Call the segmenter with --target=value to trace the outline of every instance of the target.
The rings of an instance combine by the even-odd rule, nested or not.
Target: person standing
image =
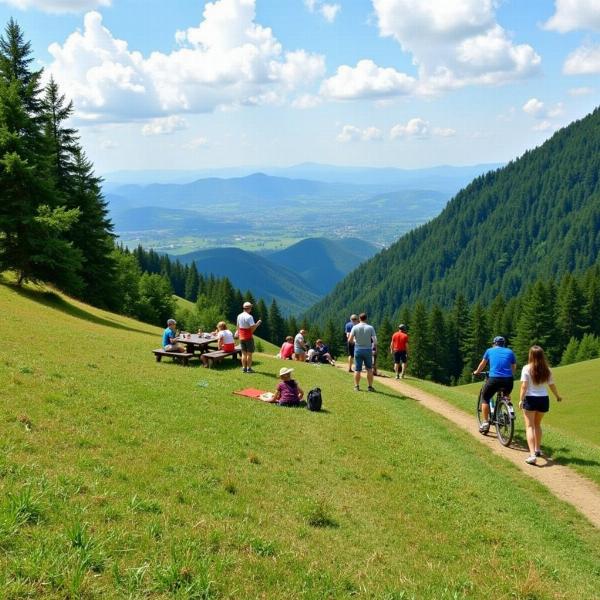
[[[306,352],[308,348],[305,338],[308,330],[302,329],[295,335],[294,341],[294,350],[295,360],[305,362],[306,358]]]
[[[487,349],[481,361],[473,375],[477,375],[483,371],[488,363],[490,364],[489,372],[489,376],[482,390],[482,423],[479,430],[483,433],[489,431],[490,425],[489,421],[490,417],[490,400],[498,391],[503,390],[505,395],[510,399],[510,395],[513,389],[513,380],[516,369],[516,358],[512,350],[506,347],[506,341],[504,337],[500,336],[496,336],[493,340],[493,346]]]
[[[349,342],[350,333],[354,325],[358,324],[359,320],[357,314],[352,314],[349,321],[345,325],[345,335],[347,347],[348,355],[348,372],[352,372],[352,363],[354,359],[354,344]]]
[[[530,455],[524,462],[535,466],[538,457],[544,456],[541,450],[541,443],[542,435],[541,422],[545,413],[549,411],[549,398],[546,386],[551,389],[558,402],[562,401],[555,384],[543,350],[540,346],[535,345],[530,348],[528,356],[528,363],[523,368],[521,374],[521,383],[519,407],[523,410],[526,427],[526,434]]]
[[[399,330],[392,335],[390,346],[390,352],[392,353],[394,362],[394,370],[396,375],[396,379],[405,378],[406,367],[407,365],[408,343],[409,337],[407,333],[407,328],[405,324],[400,324],[398,328]]]
[[[355,361],[354,386],[355,391],[360,391],[360,382],[363,363],[367,371],[368,391],[374,393],[373,382],[373,349],[377,350],[377,339],[375,331],[373,327],[367,323],[367,314],[362,312],[359,316],[359,323],[353,326],[348,339],[349,343],[354,344],[354,357]]]
[[[237,329],[237,335],[240,340],[241,353],[242,371],[245,373],[253,373],[252,364],[252,357],[255,350],[254,340],[253,336],[256,329],[262,322],[260,319],[256,322],[251,314],[252,306],[251,302],[244,302],[243,307],[243,312],[238,315],[236,323]]]

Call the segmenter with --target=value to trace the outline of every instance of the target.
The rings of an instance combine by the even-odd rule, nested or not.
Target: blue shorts
[[[528,411],[532,411],[544,413],[549,411],[549,396],[525,396],[523,403],[523,409]]]
[[[371,370],[373,367],[373,354],[371,349],[359,349],[355,348],[354,358],[355,360],[355,372],[361,372],[364,363],[367,370]]]

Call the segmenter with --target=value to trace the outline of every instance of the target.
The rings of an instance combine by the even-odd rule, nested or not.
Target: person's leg
[[[530,456],[535,456],[536,445],[535,422],[537,413],[534,411],[525,410],[523,411],[526,428],[526,434],[528,447],[530,452]]]
[[[367,376],[368,386],[371,387],[372,387],[373,382],[374,374],[373,368],[369,369],[367,369]]]
[[[405,360],[401,365],[401,373],[400,375],[403,380],[405,377],[405,375],[407,363]]]
[[[245,350],[243,348],[241,351],[241,361],[243,369],[246,370],[247,366],[247,354]]]
[[[252,364],[252,359],[253,353],[249,352],[247,352],[246,355],[246,368],[249,369],[251,368]]]
[[[361,356],[355,352],[354,377],[355,386],[357,389],[360,383],[362,367],[363,362]]]
[[[538,453],[541,452],[541,447],[542,431],[541,424],[544,414],[543,412],[535,412],[534,414],[535,418],[534,423],[534,430],[535,438],[534,447],[534,451]]]
[[[350,355],[348,357],[348,372],[352,372],[352,367],[353,357],[354,356]]]

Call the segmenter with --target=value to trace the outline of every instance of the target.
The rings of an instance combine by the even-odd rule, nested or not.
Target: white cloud
[[[429,122],[421,118],[416,117],[411,119],[405,124],[397,124],[392,127],[389,133],[389,137],[393,140],[403,138],[425,139],[433,136],[438,137],[451,137],[456,135],[456,130],[449,128],[432,127]]]
[[[341,10],[341,5],[336,3],[337,4],[326,3],[321,0],[304,0],[304,4],[310,13],[320,13],[327,22],[332,23]]]
[[[184,145],[184,148],[193,150],[196,149],[208,147],[209,143],[209,139],[203,136],[199,136],[191,140]]]
[[[286,53],[270,29],[255,22],[255,0],[216,0],[205,5],[200,26],[177,32],[176,37],[179,47],[170,53],[153,52],[147,57],[129,48],[126,41],[115,38],[103,24],[101,15],[94,11],[85,15],[83,31],[73,32],[62,44],[52,44],[49,50],[54,59],[48,68],[69,98],[73,98],[79,118],[91,120],[121,120],[157,117],[175,113],[210,112],[218,108],[282,102],[290,92],[301,90],[322,77],[325,71],[324,57],[301,50]]]
[[[328,98],[339,100],[351,100],[363,98],[381,99],[387,97],[410,94],[415,88],[415,79],[397,71],[392,68],[383,68],[376,65],[373,61],[364,59],[358,62],[355,68],[345,65],[340,66],[334,76],[324,81],[321,87],[321,94]]]
[[[575,87],[577,88],[572,88],[568,90],[569,95],[577,97],[578,96],[583,96],[592,94],[594,92],[593,88],[587,87]]]
[[[412,118],[405,124],[398,124],[392,127],[390,131],[390,139],[407,138],[425,138],[430,136],[431,130],[428,122],[420,118]]]
[[[187,129],[188,125],[185,119],[176,115],[170,115],[172,116],[158,118],[154,119],[147,123],[142,128],[142,133],[144,136],[167,135],[182,130]]]
[[[554,30],[563,33],[575,30],[589,30],[600,31],[600,3],[596,0],[555,0],[555,13],[544,25],[545,29]]]
[[[0,4],[7,4],[15,7],[21,10],[26,10],[31,8],[40,10],[49,13],[74,13],[81,12],[98,8],[111,6],[111,0],[0,0]]]
[[[104,150],[109,150],[117,148],[119,145],[115,141],[111,140],[104,140],[100,142],[100,147]]]
[[[494,0],[372,0],[381,36],[394,38],[401,46],[404,51],[410,53],[418,69],[422,92],[429,93],[471,85],[495,85],[527,77],[537,72],[542,60],[529,44],[514,44],[507,32],[495,21],[494,7],[498,3]]]
[[[533,126],[532,129],[534,131],[547,131],[553,129],[553,125],[550,121],[546,120],[543,120]]]
[[[568,75],[591,75],[600,73],[600,45],[585,44],[574,51],[567,57],[563,67],[563,72]]]
[[[309,109],[317,107],[322,101],[320,97],[315,95],[309,94],[304,94],[292,101],[292,107],[298,109]]]
[[[335,19],[341,9],[341,5],[337,4],[323,4],[320,8],[320,12],[324,18],[327,22],[332,23]]]
[[[338,135],[336,139],[340,142],[345,143],[357,141],[362,141],[366,142],[373,141],[378,141],[383,139],[383,132],[378,128],[373,126],[362,129],[352,125],[344,125],[341,132]]]
[[[522,107],[523,112],[537,119],[545,119],[543,120],[552,119],[561,116],[564,111],[564,107],[562,103],[558,103],[552,107],[546,106],[545,103],[536,98],[531,98]]]

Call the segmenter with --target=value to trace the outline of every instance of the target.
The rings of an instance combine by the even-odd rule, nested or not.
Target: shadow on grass
[[[19,287],[10,283],[3,282],[2,284],[7,286],[21,296],[25,297],[35,302],[77,318],[93,323],[118,329],[139,333],[153,337],[159,337],[147,331],[127,326],[117,322],[96,315],[69,303],[56,293],[48,290],[36,290]]]

